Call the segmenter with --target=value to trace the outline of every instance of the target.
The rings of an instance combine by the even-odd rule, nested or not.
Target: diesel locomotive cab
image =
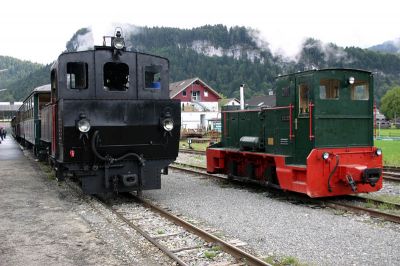
[[[138,52],[126,51],[125,42],[120,30],[113,36],[104,37],[103,46],[96,46],[92,51],[72,52],[61,54],[51,71],[52,104],[48,111],[53,112],[51,116],[53,124],[51,154],[57,169],[57,176],[60,180],[68,173],[81,177],[83,190],[90,194],[118,191],[139,191],[149,189],[157,189],[161,187],[160,173],[177,158],[180,129],[180,101],[169,99],[169,61],[165,58]]]

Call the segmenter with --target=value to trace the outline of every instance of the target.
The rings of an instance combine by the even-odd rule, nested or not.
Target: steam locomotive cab
[[[277,186],[283,189],[304,193],[312,197],[319,197],[378,191],[382,186],[382,151],[373,146],[373,77],[370,72],[350,69],[328,69],[302,72],[278,77],[276,83],[276,106],[265,108],[256,107],[243,110],[225,110],[222,114],[222,126],[223,130],[221,142],[207,149],[207,171],[212,173],[219,172],[225,173],[233,178],[249,180],[263,184]]]
[[[169,99],[169,61],[164,58],[142,53],[125,51],[124,41],[118,31],[117,36],[111,38],[112,46],[98,46],[91,51],[65,53],[59,56],[51,71],[51,104],[43,110],[42,117],[46,117],[50,124],[42,137],[51,141],[49,152],[57,170],[57,176],[60,180],[68,173],[81,177],[83,190],[90,194],[118,191],[136,191],[161,188],[160,172],[177,158],[180,129],[180,105],[179,101]]]

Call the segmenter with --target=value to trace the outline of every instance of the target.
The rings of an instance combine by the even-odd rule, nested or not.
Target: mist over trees
[[[398,53],[387,53],[352,47],[340,47],[332,43],[326,44],[314,39],[306,39],[299,53],[296,58],[286,58],[270,51],[267,43],[260,38],[257,31],[243,27],[233,27],[229,28],[223,25],[205,26],[192,29],[184,29],[160,27],[136,27],[131,32],[124,31],[127,47],[132,50],[160,55],[166,57],[170,60],[170,76],[171,82],[187,79],[193,77],[199,77],[215,89],[227,97],[239,97],[239,84],[247,84],[246,97],[265,94],[272,88],[275,77],[279,75],[306,70],[339,67],[364,69],[373,72],[375,77],[375,96],[378,106],[382,97],[388,89],[400,83],[400,58]],[[3,76],[0,72],[0,88],[7,88],[6,92],[0,90],[0,100],[22,100],[31,89],[50,82],[49,65],[45,66],[26,62],[26,69],[21,70],[19,76]],[[79,49],[82,36],[90,33],[90,29],[84,28],[77,31],[66,44],[66,50],[75,51]],[[0,56],[0,69],[9,67],[12,63]]]

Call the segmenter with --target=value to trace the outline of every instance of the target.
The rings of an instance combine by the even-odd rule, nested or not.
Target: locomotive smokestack
[[[240,109],[243,110],[244,110],[244,84],[241,84],[240,89]]]

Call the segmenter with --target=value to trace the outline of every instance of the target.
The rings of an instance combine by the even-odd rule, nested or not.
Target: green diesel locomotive
[[[222,141],[207,148],[207,171],[211,173],[226,173],[230,178],[255,181],[264,185],[276,186],[284,190],[294,191],[307,194],[312,198],[378,191],[382,186],[382,151],[373,146],[374,103],[373,98],[373,76],[371,72],[352,69],[326,69],[322,70],[314,70],[279,76],[276,81],[276,107],[248,107],[243,110],[230,107],[222,111]]]

